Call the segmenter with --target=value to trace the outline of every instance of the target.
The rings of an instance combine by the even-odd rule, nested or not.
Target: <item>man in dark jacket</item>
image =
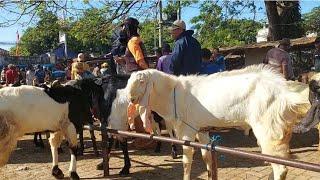
[[[172,69],[175,75],[181,75],[196,74],[200,72],[201,66],[201,48],[200,44],[196,39],[192,37],[194,31],[190,30],[186,30],[186,26],[184,21],[180,20],[176,20],[169,29],[173,38],[175,41],[174,47],[171,58],[172,65]]]

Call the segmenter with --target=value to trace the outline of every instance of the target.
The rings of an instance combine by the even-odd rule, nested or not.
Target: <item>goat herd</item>
[[[94,115],[112,129],[127,130],[128,126],[133,127],[128,117],[140,116],[146,131],[153,132],[160,132],[151,117],[151,111],[157,112],[164,120],[169,133],[172,138],[174,133],[178,139],[193,141],[197,138],[200,143],[208,143],[208,133],[199,133],[200,128],[209,127],[251,127],[264,154],[272,155],[280,157],[288,157],[290,151],[289,144],[291,137],[293,126],[304,117],[319,119],[318,114],[307,110],[319,108],[310,108],[308,85],[297,82],[289,82],[265,65],[254,65],[238,70],[218,73],[207,76],[173,76],[154,70],[144,70],[128,75],[109,75],[102,78],[77,80],[73,80],[62,85],[35,87],[31,86],[7,87],[0,89],[0,167],[4,166],[7,162],[11,153],[15,149],[19,137],[25,134],[45,131],[50,132],[49,142],[51,147],[53,162],[52,175],[59,179],[65,176],[58,166],[58,149],[63,139],[67,139],[71,154],[70,169],[70,179],[79,179],[76,169],[77,143],[77,133],[82,133],[84,123],[92,124],[91,110],[94,109]],[[192,147],[183,146],[183,157],[184,179],[190,179],[191,165],[194,151]],[[272,176],[276,180],[285,179],[288,169],[283,165],[271,163],[273,172]],[[120,144],[124,154],[125,165],[120,173],[129,174],[130,162],[126,140],[122,139]],[[208,178],[212,177],[211,166],[211,153],[206,150],[201,150],[208,172]],[[313,81],[311,91],[316,94],[313,98],[318,98],[319,85]],[[138,107],[133,114],[128,111],[128,107]]]

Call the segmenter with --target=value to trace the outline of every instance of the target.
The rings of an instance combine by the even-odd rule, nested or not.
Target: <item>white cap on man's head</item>
[[[186,25],[184,21],[182,20],[177,20],[173,22],[172,25],[169,29],[173,30],[179,28],[186,30]]]

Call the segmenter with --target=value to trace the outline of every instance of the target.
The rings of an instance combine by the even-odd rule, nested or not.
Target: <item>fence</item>
[[[212,180],[218,180],[218,175],[217,171],[218,167],[217,160],[217,152],[238,156],[246,158],[254,159],[259,160],[280,164],[288,166],[308,170],[318,172],[320,172],[320,165],[311,163],[294,160],[291,160],[279,157],[278,157],[251,152],[248,152],[222,146],[216,145],[216,141],[212,141],[211,143],[207,144],[203,144],[195,142],[180,140],[161,136],[157,136],[146,134],[123,131],[111,129],[107,129],[106,126],[102,125],[101,128],[94,126],[93,129],[96,130],[101,131],[102,135],[102,144],[104,172],[104,176],[109,176],[109,155],[107,155],[107,133],[116,134],[120,135],[147,139],[173,143],[181,145],[189,146],[197,148],[205,149],[211,151],[212,159]],[[89,129],[87,126],[85,129]]]

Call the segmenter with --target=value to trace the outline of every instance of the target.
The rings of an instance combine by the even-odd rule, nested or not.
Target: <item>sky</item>
[[[15,42],[17,37],[16,32],[18,31],[21,38],[23,31],[28,27],[22,27],[19,25],[13,25],[13,26],[5,28],[0,27],[0,42]],[[191,19],[196,16],[199,15],[199,6],[198,4],[194,4],[189,7],[183,8],[181,13],[182,19],[186,22],[187,28],[188,29],[189,29],[193,26],[190,22]],[[312,8],[320,6],[320,0],[301,0],[300,4],[301,6],[301,13],[303,14],[311,11],[313,9]],[[260,6],[262,10],[258,10],[256,16],[256,20],[263,20],[267,18],[265,10],[264,1],[260,0],[256,2],[257,10]],[[241,16],[241,18],[253,18],[253,14],[248,11],[249,12],[243,12]],[[8,50],[14,45],[1,45],[0,43],[0,48]]]

